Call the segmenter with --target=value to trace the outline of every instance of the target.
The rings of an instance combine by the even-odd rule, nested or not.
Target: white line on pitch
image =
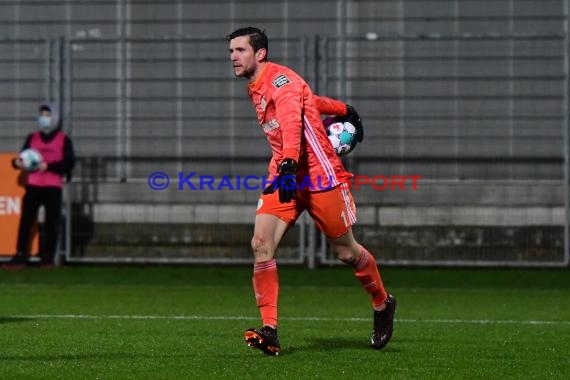
[[[254,320],[258,320],[260,317],[242,316],[212,316],[190,315],[100,315],[70,314],[33,314],[29,315],[12,315],[0,316],[0,319],[109,319],[154,320]],[[403,323],[451,324],[479,324],[483,325],[498,324],[531,325],[570,325],[570,321],[521,320],[491,320],[487,319],[477,320],[447,319],[402,319],[396,318],[394,322]],[[346,318],[314,317],[281,317],[280,320],[301,321],[309,321],[326,322],[330,321],[339,322],[369,322],[371,318],[350,317]]]

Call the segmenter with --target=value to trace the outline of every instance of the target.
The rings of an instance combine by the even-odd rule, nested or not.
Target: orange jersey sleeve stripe
[[[327,177],[322,179],[325,183],[329,183],[329,179],[333,181],[329,185],[333,187],[339,184],[333,165],[324,151],[314,130],[309,120],[305,116],[304,121],[304,134],[309,144],[313,150],[323,170]]]

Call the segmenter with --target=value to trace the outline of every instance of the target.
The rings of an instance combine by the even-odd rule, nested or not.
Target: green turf
[[[376,351],[368,348],[371,325],[369,301],[348,268],[321,268],[314,271],[293,267],[281,267],[280,334],[282,353],[279,357],[268,357],[244,346],[242,335],[244,329],[258,325],[258,316],[251,288],[251,268],[167,267],[93,267],[79,266],[47,271],[32,269],[15,272],[0,272],[0,379],[303,379],[307,378],[330,379],[488,379],[567,378],[570,373],[570,272],[551,270],[483,270],[386,268],[382,270],[385,283],[398,300],[394,338],[384,351]]]

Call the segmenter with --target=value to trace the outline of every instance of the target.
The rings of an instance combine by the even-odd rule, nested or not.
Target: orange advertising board
[[[17,153],[0,153],[0,256],[10,256],[16,253],[17,238],[22,202],[25,191],[25,173],[12,167],[12,159],[17,157]],[[31,248],[29,252],[32,256],[38,254],[39,238],[36,225],[32,228],[31,237]]]

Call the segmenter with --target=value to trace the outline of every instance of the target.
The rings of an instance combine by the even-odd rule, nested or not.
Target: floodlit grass
[[[325,379],[481,379],[566,378],[570,372],[570,272],[551,270],[486,270],[382,268],[384,282],[398,300],[394,337],[383,352],[369,349],[371,314],[369,300],[348,268],[321,268],[314,271],[293,267],[280,267],[281,288],[279,329],[282,351],[280,357],[268,357],[245,346],[242,336],[243,330],[260,325],[251,287],[251,267],[217,268],[199,266],[101,267],[78,266],[46,271],[35,269],[0,273],[0,379],[292,379],[318,378]]]

